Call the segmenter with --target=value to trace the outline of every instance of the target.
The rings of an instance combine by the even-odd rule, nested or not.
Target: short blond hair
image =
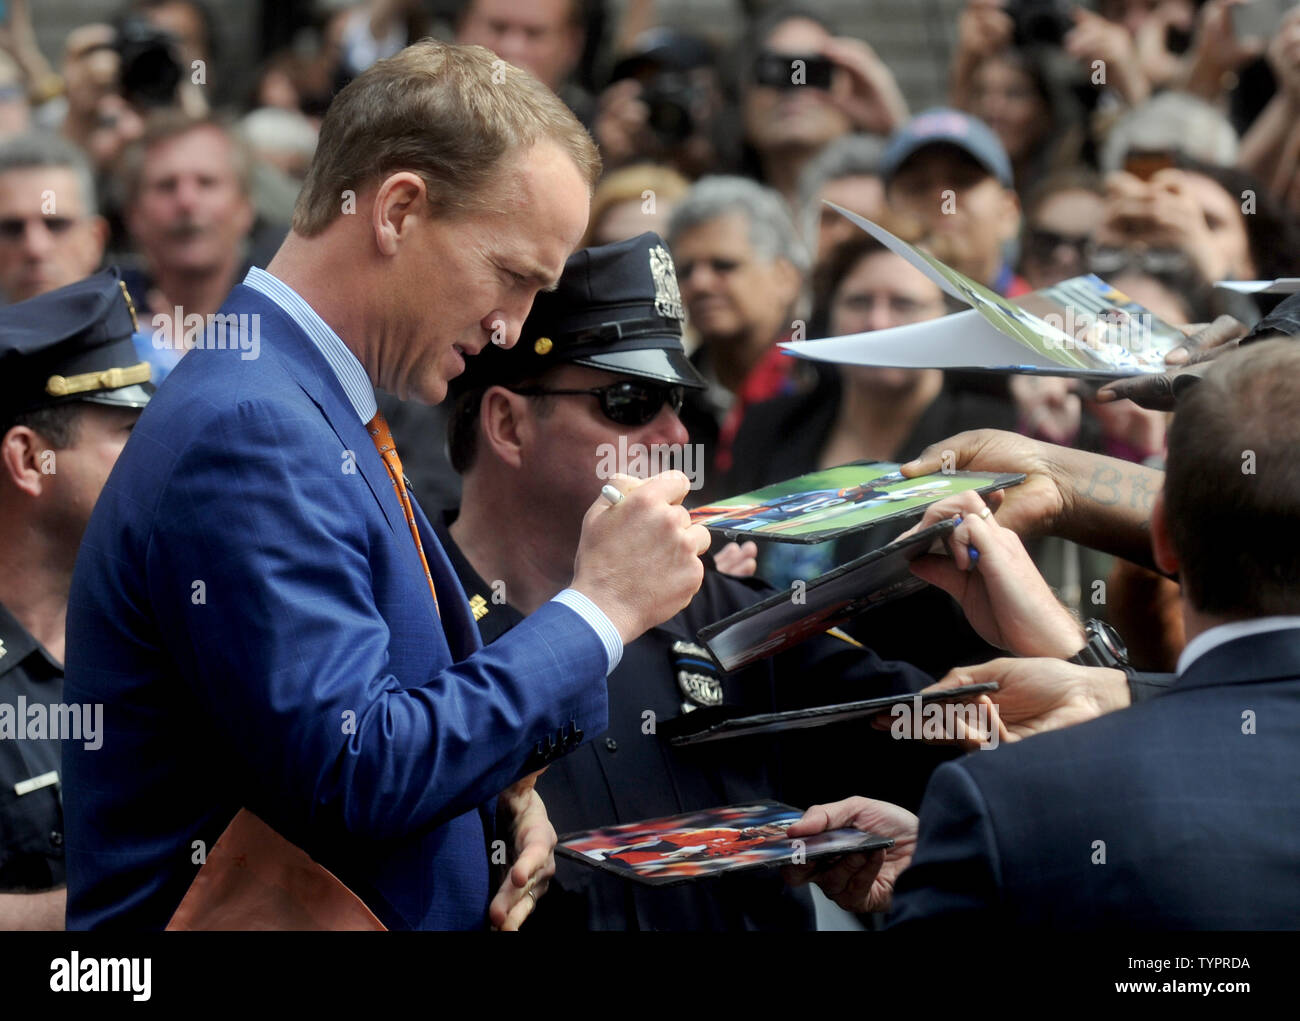
[[[615,206],[630,201],[643,202],[647,190],[652,191],[656,199],[671,202],[679,200],[689,190],[690,182],[673,168],[650,163],[638,163],[609,172],[597,185],[592,200],[587,232],[581,246],[591,246],[604,216]]]
[[[559,98],[531,74],[501,60],[484,47],[453,45],[426,38],[373,65],[336,95],[321,125],[318,144],[293,213],[292,228],[304,237],[319,234],[341,213],[345,191],[356,193],[394,173],[409,170],[426,183],[430,203],[440,212],[459,212],[479,207],[506,154],[545,138],[556,142],[571,158],[591,188],[600,174],[600,156],[589,134]]]

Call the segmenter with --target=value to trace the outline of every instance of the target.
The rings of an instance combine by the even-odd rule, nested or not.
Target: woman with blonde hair
[[[684,177],[671,168],[642,162],[607,173],[597,186],[593,196],[587,231],[581,247],[604,245],[629,239],[649,230],[666,236],[666,224],[674,206],[691,185]]]

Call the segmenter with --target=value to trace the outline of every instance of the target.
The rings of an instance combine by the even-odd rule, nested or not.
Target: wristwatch
[[[1127,670],[1128,664],[1127,650],[1117,631],[1106,622],[1093,618],[1085,624],[1086,643],[1081,650],[1069,658],[1068,662],[1082,665]]]

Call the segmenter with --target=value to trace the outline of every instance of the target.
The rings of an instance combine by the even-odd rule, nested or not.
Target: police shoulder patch
[[[723,704],[723,690],[717,663],[706,649],[694,643],[685,641],[675,641],[671,647],[675,673],[679,687],[685,699],[682,706],[683,712],[688,712],[698,707],[713,707]]]

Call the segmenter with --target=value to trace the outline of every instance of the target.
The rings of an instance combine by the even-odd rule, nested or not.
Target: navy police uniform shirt
[[[0,893],[36,892],[64,885],[63,818],[59,781],[60,747],[56,739],[24,737],[28,730],[23,706],[58,704],[62,699],[63,669],[2,605],[0,605]]]
[[[724,675],[694,638],[700,628],[760,600],[773,590],[758,580],[734,578],[709,569],[698,594],[684,611],[627,645],[620,666],[609,677],[609,730],[549,766],[536,785],[557,834],[767,798],[783,800],[800,807],[823,800],[821,782],[840,769],[822,731],[797,731],[794,741],[757,737],[676,748],[656,733],[663,723],[694,709],[727,704],[754,714],[920,688],[932,678],[903,664],[890,664],[832,638],[816,639],[782,655]],[[559,857],[557,875],[528,928],[575,930],[782,930],[814,928],[815,915],[808,891],[787,887],[775,870],[723,877],[708,882],[656,888],[645,887]],[[504,592],[476,574],[446,529],[456,512],[449,512],[436,531],[464,587],[486,645],[525,618],[504,600]],[[857,750],[863,730],[848,726],[844,735]],[[864,735],[895,746],[886,735]],[[856,779],[840,776],[835,781],[856,784]],[[927,760],[926,773],[939,761]],[[890,746],[890,755],[907,752]]]

